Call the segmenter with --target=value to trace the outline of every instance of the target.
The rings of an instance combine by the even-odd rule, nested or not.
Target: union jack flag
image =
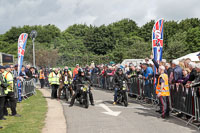
[[[162,57],[163,41],[163,25],[164,21],[163,19],[159,19],[154,25],[153,27],[152,34],[152,45],[154,58],[159,64],[161,60],[162,62]]]
[[[158,64],[162,61],[162,57],[163,43],[163,25],[164,21],[163,19],[159,19],[158,22],[157,20],[153,27],[152,34],[152,49],[154,57],[154,59]],[[158,71],[157,69],[154,65],[154,87],[156,87],[157,83],[155,76],[156,73],[157,75]]]

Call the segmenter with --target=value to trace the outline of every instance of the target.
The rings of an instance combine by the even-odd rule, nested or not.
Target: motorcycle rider
[[[118,89],[120,89],[122,87],[123,83],[123,81],[128,81],[128,79],[124,73],[123,75],[123,70],[120,68],[118,68],[115,75],[114,76],[113,80],[114,82],[114,87],[115,91],[114,96],[114,100],[113,104],[116,105],[117,97],[117,93]]]
[[[64,88],[64,86],[69,84],[69,86],[68,86],[71,93],[73,96],[72,84],[71,86],[72,80],[72,78],[68,70],[69,69],[64,69],[63,73],[59,80],[60,82],[60,84],[58,93],[58,97],[60,100],[61,92]]]
[[[75,93],[72,98],[70,103],[70,107],[72,107],[76,98],[78,97],[76,96],[79,96],[81,92],[80,88],[82,87],[79,85],[84,84],[85,81],[89,81],[91,83],[90,77],[89,79],[86,75],[85,77],[85,74],[82,68],[79,68],[78,70],[78,74],[75,76],[74,81],[74,89]],[[93,96],[91,91],[91,87],[89,90],[89,96],[91,105],[95,106],[94,105],[94,103]]]

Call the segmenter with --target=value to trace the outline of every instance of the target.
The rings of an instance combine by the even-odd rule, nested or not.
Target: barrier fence
[[[26,80],[20,81],[22,86],[21,89],[22,94],[21,95],[23,99],[24,97],[24,99],[31,95],[35,94],[36,93],[35,89],[35,85],[34,81],[35,83],[34,79],[30,79],[32,80]],[[17,98],[19,98],[18,94],[17,81],[14,81],[14,86],[15,98],[19,99]]]
[[[200,122],[200,107],[199,109],[200,103],[200,96],[199,87],[187,88],[182,85],[183,84],[178,83],[176,84],[171,84],[170,87],[170,91],[171,109],[175,111],[180,112],[186,115],[191,117],[190,121],[191,120],[194,118]],[[133,77],[129,79],[128,80],[127,85],[129,89],[129,94],[137,96],[139,99],[143,99],[145,98],[158,102],[158,101],[155,91],[156,93],[156,89],[153,84],[153,80],[145,80],[141,78],[137,77]],[[99,87],[103,89],[107,89],[112,90],[114,89],[113,82],[113,76],[107,76],[97,75],[97,74],[92,76],[92,81],[94,86]],[[147,95],[147,93],[145,93],[145,89],[147,86],[150,92],[150,95]]]

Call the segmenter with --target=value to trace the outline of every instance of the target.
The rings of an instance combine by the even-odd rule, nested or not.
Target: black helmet
[[[117,70],[117,74],[119,74],[119,71],[122,71],[123,74],[123,72],[122,68],[118,68]]]
[[[64,73],[68,72],[68,69],[64,69]]]
[[[79,77],[83,71],[84,72],[82,68],[80,68],[79,67],[78,72]]]

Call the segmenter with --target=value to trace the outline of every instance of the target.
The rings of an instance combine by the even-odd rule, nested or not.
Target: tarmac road
[[[124,133],[181,133],[198,133],[197,129],[190,126],[186,126],[184,122],[178,120],[172,117],[165,119],[159,118],[160,115],[158,114],[150,107],[139,104],[132,99],[129,99],[129,106],[125,107],[121,105],[112,105],[113,99],[113,92],[109,91],[94,89],[96,90],[92,90],[94,96],[95,102],[95,106],[91,106],[87,109],[81,107],[77,101],[73,107],[69,107],[69,102],[63,101],[62,102],[67,123],[67,133]]]

